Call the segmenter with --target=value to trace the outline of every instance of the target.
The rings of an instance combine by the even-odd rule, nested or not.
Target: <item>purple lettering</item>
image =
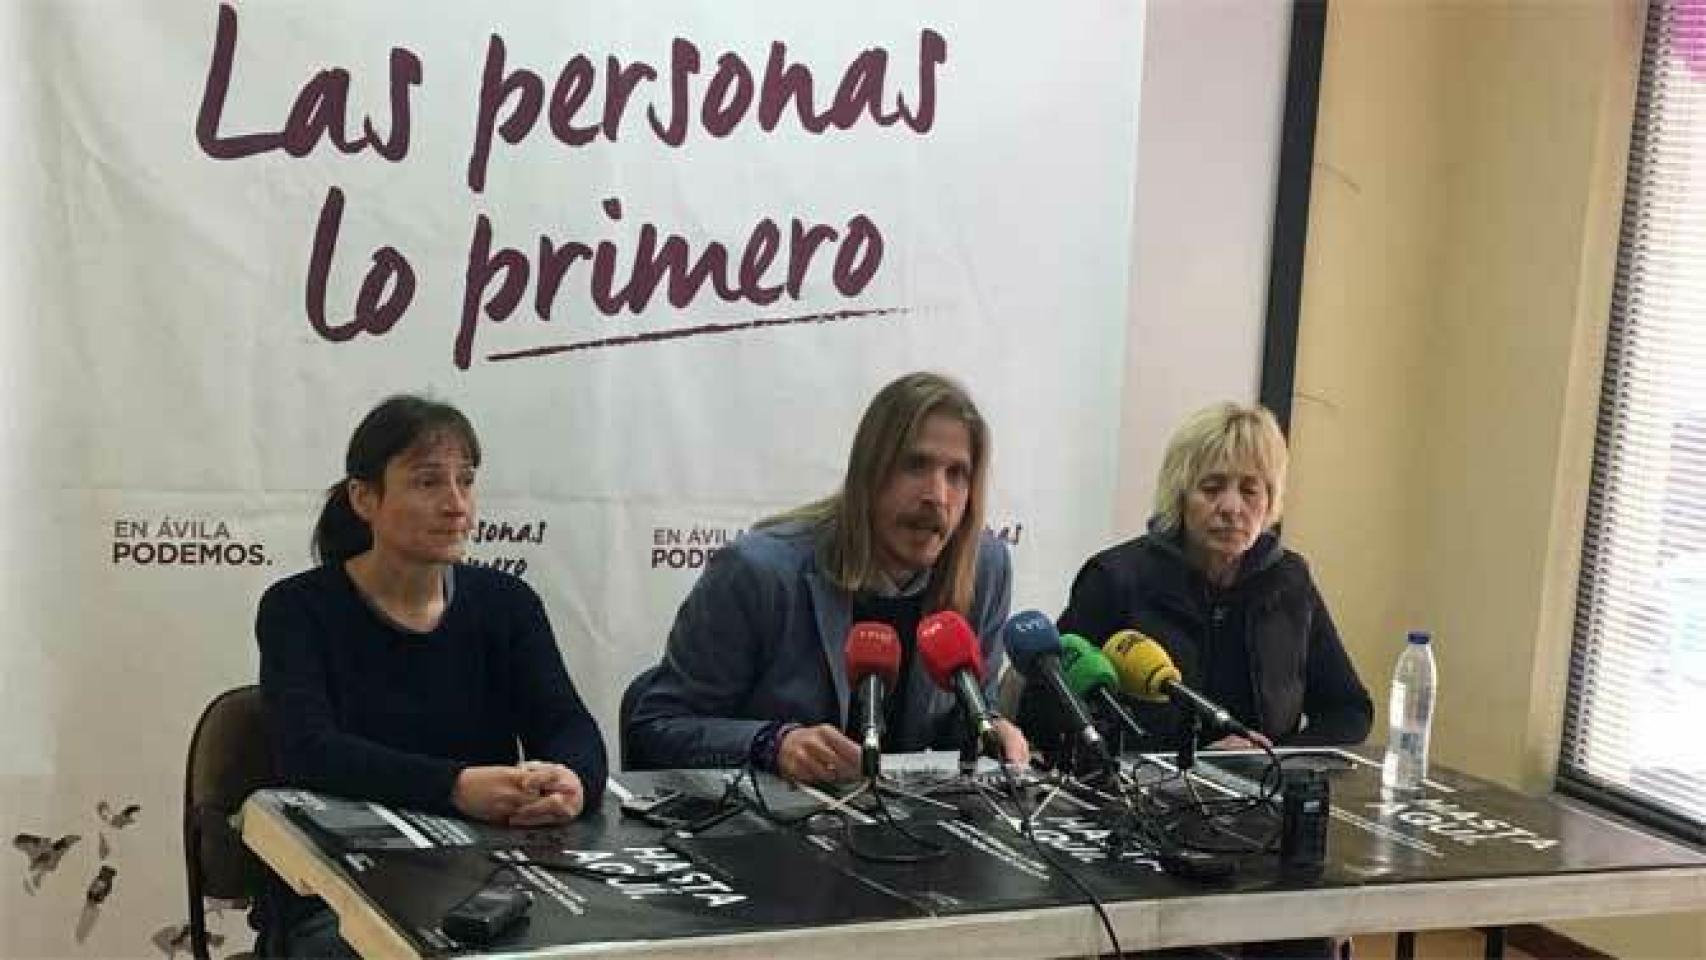
[[[711,242],[692,264],[688,265],[690,254],[686,240],[672,233],[658,248],[657,230],[651,223],[642,226],[628,288],[613,301],[619,304],[625,299],[629,310],[636,313],[644,310],[661,279],[667,274],[667,300],[677,308],[690,304],[709,277],[718,298],[726,302],[734,302],[740,298],[728,285],[728,260],[726,248],[718,242]]]
[[[423,72],[420,60],[410,51],[399,47],[392,50],[390,61],[391,91],[391,111],[394,119],[391,139],[387,142],[379,137],[371,118],[364,118],[364,128],[367,139],[377,153],[389,161],[398,162],[406,157],[410,141],[410,116],[409,89],[422,83]]]
[[[196,133],[199,146],[210,158],[226,160],[243,158],[277,149],[282,144],[283,136],[277,133],[257,133],[224,138],[218,132],[230,83],[238,28],[235,10],[229,3],[223,3],[219,6],[214,53],[211,61],[197,118]]]
[[[618,314],[623,307],[624,295],[620,293],[613,294],[611,288],[615,278],[617,249],[615,244],[609,241],[601,241],[597,246],[593,261],[593,274],[591,286],[591,295],[598,310],[607,316]],[[607,217],[618,222],[622,219],[622,210],[620,200],[613,197],[603,201],[601,206]]]
[[[534,309],[541,320],[549,320],[557,293],[564,276],[577,260],[592,258],[592,250],[584,244],[572,241],[556,246],[545,236],[540,236],[538,276]]]
[[[816,248],[822,243],[836,240],[837,232],[832,228],[819,224],[807,228],[796,217],[792,222],[788,266],[787,293],[790,299],[798,299],[805,276]]]
[[[887,62],[887,51],[874,48],[862,52],[849,67],[842,79],[829,112],[831,122],[840,129],[848,129],[858,122],[861,115],[867,113],[881,126],[891,126],[898,118],[898,114],[885,114],[880,110]]]
[[[897,95],[899,113],[911,130],[921,134],[929,132],[933,126],[936,96],[936,67],[946,63],[947,55],[946,40],[933,29],[924,29],[920,35],[919,94],[919,107],[915,113],[910,109],[903,94]]]
[[[218,132],[229,90],[238,28],[235,10],[228,4],[220,5],[214,49],[197,118],[196,137],[203,152],[214,159],[238,159],[280,149],[298,158],[309,154],[327,137],[343,154],[355,154],[369,147],[389,162],[398,162],[407,155],[410,135],[409,90],[421,83],[422,71],[419,58],[402,46],[391,49],[389,82],[392,135],[388,141],[380,136],[372,117],[363,117],[363,135],[352,140],[345,131],[350,90],[350,72],[339,67],[321,70],[299,90],[282,131],[224,137]]]
[[[834,285],[840,293],[850,297],[862,292],[880,265],[883,254],[883,242],[881,233],[869,218],[861,214],[849,221],[846,236],[837,251],[832,274]]]
[[[691,75],[698,72],[700,65],[700,57],[696,46],[684,38],[676,38],[672,45],[671,90],[672,113],[667,126],[659,119],[655,106],[648,108],[648,120],[655,134],[665,143],[671,146],[679,146],[685,141],[688,112],[688,82]]]
[[[780,245],[780,234],[775,222],[767,217],[759,223],[750,237],[739,266],[739,285],[745,298],[757,305],[768,305],[780,297],[782,288],[778,285],[766,286],[762,284],[763,275],[770,266]]]
[[[310,154],[323,137],[329,134],[335,146],[345,153],[351,152],[351,145],[344,141],[342,131],[344,125],[350,75],[343,69],[322,70],[300,92],[287,118],[283,144],[284,150],[292,156],[301,157]]]
[[[657,76],[656,70],[646,63],[635,63],[623,67],[615,56],[610,56],[607,67],[607,85],[602,128],[603,135],[612,142],[618,139],[622,117],[626,109],[628,100],[636,86],[643,81],[654,81]]]
[[[549,121],[553,134],[566,145],[577,146],[591,142],[598,135],[598,127],[576,127],[572,122],[574,114],[583,106],[591,91],[596,79],[596,72],[590,60],[583,55],[577,55],[568,62],[560,73],[553,92],[549,113]]]
[[[505,75],[505,44],[496,33],[490,39],[481,83],[474,145],[470,156],[467,178],[468,187],[476,193],[484,192],[494,129],[511,145],[516,144],[529,133],[540,112],[544,96],[543,79],[524,68],[518,68],[513,74]],[[498,113],[513,93],[521,97],[500,125],[497,121]]]
[[[702,107],[702,124],[713,137],[722,138],[731,133],[744,117],[753,100],[754,84],[752,75],[742,60],[733,53],[726,53],[718,60],[718,68],[708,87]]]
[[[592,261],[587,294],[597,312],[606,317],[643,313],[660,298],[674,309],[686,308],[703,299],[765,306],[786,297],[799,301],[820,249],[834,247],[826,279],[842,297],[853,297],[865,291],[880,270],[886,247],[879,227],[868,215],[858,214],[846,221],[845,230],[793,218],[786,240],[774,218],[759,219],[739,247],[711,240],[700,245],[651,223],[640,223],[631,249],[611,238],[592,245],[575,241],[556,243],[549,235],[538,235],[536,280],[529,280],[534,267],[522,251],[494,243],[492,222],[484,214],[478,218],[470,248],[462,312],[452,355],[458,369],[468,369],[482,317],[501,323],[514,313],[532,281],[534,310],[541,322],[549,322],[565,279],[580,261]],[[769,318],[729,324],[711,324],[691,329],[682,336],[794,322],[811,318]],[[536,348],[493,355],[493,359],[512,359],[584,348],[588,345]],[[625,212],[620,198],[610,197],[601,202],[601,211],[613,224],[623,224]],[[598,346],[675,337],[673,331],[617,337]],[[770,277],[779,259],[786,258],[785,277]],[[850,315],[885,315],[895,310],[863,310]],[[739,250],[737,263],[730,249]],[[822,315],[843,319],[840,313]]]
[[[316,229],[307,283],[305,308],[311,327],[324,339],[334,343],[347,341],[364,331],[379,337],[389,331],[408,308],[415,291],[415,275],[408,261],[394,247],[386,246],[376,251],[358,294],[353,319],[341,324],[330,324],[326,318],[326,300],[330,269],[340,228],[345,196],[339,187],[331,187],[326,195]]]
[[[786,62],[786,46],[779,41],[772,43],[761,89],[758,110],[758,123],[765,132],[774,130],[790,99],[795,103],[799,124],[806,130],[814,134],[821,133],[827,126],[827,120],[813,112],[813,79],[810,70],[802,64]]]
[[[481,310],[481,299],[492,280],[501,274],[500,287],[484,303],[484,313],[494,322],[502,322],[512,314],[525,291],[528,280],[529,266],[526,256],[513,248],[501,247],[494,253],[492,249],[492,228],[490,219],[482,213],[477,219],[473,240],[470,245],[463,306],[453,352],[454,363],[460,369],[467,369],[470,363],[474,332]]]

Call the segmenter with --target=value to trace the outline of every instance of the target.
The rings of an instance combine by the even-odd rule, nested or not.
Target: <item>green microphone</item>
[[[1061,663],[1070,686],[1075,693],[1082,698],[1093,696],[1098,689],[1119,689],[1119,677],[1112,664],[1098,648],[1078,635],[1069,633],[1061,636]]]
[[[1115,691],[1120,689],[1120,678],[1113,664],[1099,648],[1079,635],[1069,633],[1061,636],[1060,660],[1066,680],[1073,692],[1086,701],[1094,700],[1138,737],[1147,737],[1148,733],[1128,712],[1115,695]]]

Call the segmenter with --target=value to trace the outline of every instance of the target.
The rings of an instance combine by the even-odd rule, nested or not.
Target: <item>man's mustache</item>
[[[902,514],[899,520],[902,525],[913,530],[929,531],[945,535],[948,531],[948,522],[945,514],[935,510],[923,509]]]

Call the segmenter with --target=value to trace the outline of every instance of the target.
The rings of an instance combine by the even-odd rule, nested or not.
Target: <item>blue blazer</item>
[[[754,738],[770,722],[828,723],[846,729],[850,697],[844,647],[851,620],[851,597],[828,580],[817,566],[811,529],[798,523],[750,531],[714,556],[679,609],[661,663],[636,680],[632,710],[621,733],[630,769],[728,767],[744,764]],[[1003,654],[999,637],[1010,606],[1011,568],[1006,545],[986,533],[981,535],[973,605],[968,620],[979,636],[985,668],[985,695],[993,701]],[[891,735],[899,742],[956,747],[958,732],[943,727],[956,705],[954,694],[936,689],[916,658],[900,685],[907,702],[905,727]]]

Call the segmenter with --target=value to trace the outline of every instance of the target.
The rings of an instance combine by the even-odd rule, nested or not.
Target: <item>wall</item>
[[[1133,210],[1128,326],[1113,523],[1120,540],[1142,531],[1151,511],[1155,472],[1173,427],[1191,411],[1223,397],[1256,397],[1259,385],[1262,333],[1289,39],[1290,6],[1286,0],[1150,0],[1145,7],[1142,77]],[[1074,570],[1058,572],[1060,603]]]
[[[1545,790],[1555,766],[1600,369],[1644,10],[1636,0],[1572,0],[1550,3],[1455,0],[1333,0],[1329,10],[1294,407],[1294,466],[1287,538],[1311,558],[1360,669],[1381,702],[1404,629],[1421,625],[1435,630],[1442,673],[1435,741],[1438,761],[1527,790]],[[1706,956],[1706,916],[1563,924],[1563,931],[1599,949],[1629,958]]]

